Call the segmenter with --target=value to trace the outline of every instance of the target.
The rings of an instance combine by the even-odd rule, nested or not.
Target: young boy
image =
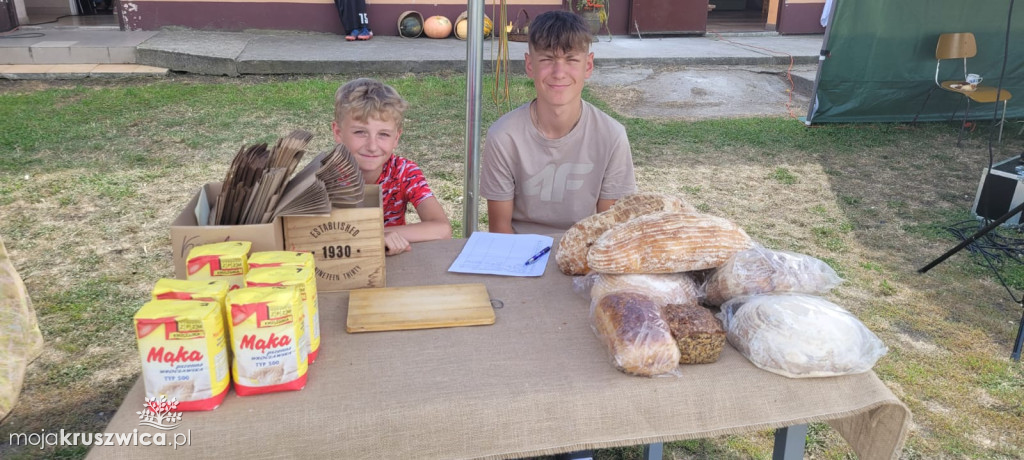
[[[382,190],[385,227],[384,236],[388,256],[411,250],[410,243],[432,240],[451,238],[452,230],[446,214],[430,189],[419,167],[412,161],[393,154],[402,132],[403,113],[409,104],[392,87],[374,79],[360,78],[347,83],[338,89],[335,96],[335,118],[331,125],[335,141],[346,146],[354,156],[367,184],[379,184]],[[413,204],[421,222],[405,225],[406,203]]]
[[[580,219],[608,209],[617,199],[635,192],[636,186],[630,147],[624,126],[581,98],[584,82],[592,74],[594,54],[589,50],[592,37],[587,27],[578,15],[564,11],[550,11],[535,17],[529,28],[528,51],[525,55],[526,73],[533,81],[537,96],[534,100],[504,115],[490,127],[486,139],[481,171],[480,192],[486,198],[490,231],[504,233],[554,233],[567,229]]]

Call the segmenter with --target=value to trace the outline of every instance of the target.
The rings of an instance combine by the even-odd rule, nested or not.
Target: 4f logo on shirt
[[[568,163],[557,166],[550,164],[537,174],[525,181],[525,193],[529,196],[539,196],[542,201],[560,202],[564,200],[566,191],[579,190],[585,182],[581,179],[570,179],[571,176],[585,175],[593,171],[593,164],[579,164]]]

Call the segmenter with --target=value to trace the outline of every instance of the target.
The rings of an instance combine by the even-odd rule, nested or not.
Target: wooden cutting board
[[[434,328],[494,324],[495,317],[486,288],[483,284],[468,284],[358,289],[350,291],[346,329],[350,333],[359,332]]]

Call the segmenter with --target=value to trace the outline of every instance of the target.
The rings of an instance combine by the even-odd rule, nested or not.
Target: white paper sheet
[[[542,276],[551,253],[550,251],[529,265],[525,262],[545,248],[550,248],[553,243],[553,237],[533,234],[507,234],[483,232],[477,231],[472,234],[459,255],[448,270],[450,272],[515,276]]]

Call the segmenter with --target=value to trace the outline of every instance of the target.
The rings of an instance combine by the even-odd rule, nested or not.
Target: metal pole
[[[464,195],[463,236],[467,238],[476,230],[478,219],[480,120],[480,111],[481,101],[479,91],[482,85],[481,67],[483,52],[483,27],[484,15],[483,0],[467,0],[467,48],[466,121],[466,161]]]

